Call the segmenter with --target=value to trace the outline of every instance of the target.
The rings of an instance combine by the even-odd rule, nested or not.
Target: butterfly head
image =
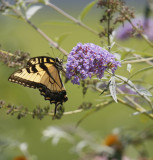
[[[61,64],[62,65],[63,64],[63,60],[59,58],[55,58],[55,62]]]
[[[58,58],[55,58],[55,65],[59,70],[63,71],[64,70],[63,67],[63,60]]]

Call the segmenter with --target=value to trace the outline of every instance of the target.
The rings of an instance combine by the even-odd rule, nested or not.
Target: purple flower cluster
[[[141,18],[138,18],[132,19],[132,23],[139,28],[143,28],[144,31],[143,32],[148,38],[149,40],[153,41],[153,30],[152,32],[153,24],[153,19],[149,19],[148,17],[148,19],[140,17]],[[120,40],[123,40],[129,38],[133,32],[133,29],[130,23],[128,22],[126,23],[122,26],[121,26],[117,29],[116,38]],[[136,36],[139,37],[139,35]]]
[[[119,61],[115,61],[115,56],[99,46],[96,45],[91,43],[81,44],[83,43],[78,43],[77,46],[75,46],[69,54],[68,57],[66,67],[66,76],[70,79],[73,84],[80,84],[80,80],[83,80],[87,78],[88,77],[90,78],[95,75],[100,79],[102,78],[106,69],[111,69],[111,70],[113,74],[119,65],[120,67],[121,63]]]

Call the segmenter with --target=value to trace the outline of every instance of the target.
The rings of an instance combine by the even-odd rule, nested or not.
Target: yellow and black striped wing
[[[19,70],[14,73],[9,77],[9,81],[20,84],[27,87],[34,88],[38,88],[42,96],[43,95],[46,98],[44,99],[50,100],[51,103],[61,103],[67,101],[67,98],[66,91],[62,83],[59,71],[56,66],[56,63],[54,59],[49,57],[36,57],[29,60],[26,67]]]
[[[27,63],[28,66],[36,65],[37,64],[41,64],[48,63],[55,64],[56,63],[54,58],[42,56],[40,57],[34,57],[30,59]]]

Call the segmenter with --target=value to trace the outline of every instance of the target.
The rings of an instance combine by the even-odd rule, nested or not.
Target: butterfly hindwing
[[[27,87],[34,88],[38,88],[42,96],[43,95],[44,96],[46,100],[50,100],[50,103],[55,103],[55,104],[59,103],[63,104],[62,103],[68,100],[67,99],[66,91],[62,83],[60,75],[60,72],[56,64],[57,63],[54,58],[46,57],[34,57],[36,58],[32,58],[27,62],[27,66],[26,67],[19,70],[14,73],[9,77],[9,81],[20,84]]]

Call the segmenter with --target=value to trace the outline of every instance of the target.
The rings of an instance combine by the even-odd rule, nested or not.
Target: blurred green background
[[[76,124],[87,111],[80,113],[64,116],[59,120],[52,120],[52,117],[47,116],[41,120],[34,119],[29,116],[20,120],[16,119],[16,115],[11,116],[6,114],[6,110],[0,110],[0,135],[2,139],[8,138],[22,142],[27,142],[29,153],[37,156],[38,160],[61,159],[72,160],[77,159],[77,155],[71,152],[71,145],[63,140],[57,146],[52,145],[50,140],[45,142],[42,141],[42,131],[49,126],[56,126],[71,125],[75,127]],[[62,59],[63,55],[58,50],[54,49],[54,54],[47,41],[44,40],[36,31],[23,21],[0,14],[0,40],[1,48],[8,51],[13,52],[17,50],[25,51],[30,53],[31,57],[36,56],[47,56],[48,54],[53,57],[56,56]],[[137,130],[141,130],[152,123],[152,121],[144,116],[131,116],[133,110],[125,106],[118,103],[114,103],[93,114],[83,121],[79,126],[89,132],[99,135],[103,139],[107,134],[111,133],[112,129],[119,127],[136,127]],[[45,7],[39,11],[31,20],[35,25],[43,30],[47,35],[53,39],[64,33],[68,33],[68,36],[61,45],[68,53],[79,42],[86,43],[90,42],[101,46],[101,39],[97,36],[82,28],[74,24],[60,24],[59,21],[67,21],[67,19],[52,9]],[[43,106],[50,104],[39,94],[39,91],[23,87],[19,85],[8,82],[8,78],[16,69],[11,69],[0,62],[0,99],[4,100],[7,104],[11,104],[27,106],[31,110],[38,105]],[[65,108],[65,111],[75,110],[83,102],[91,102],[95,104],[99,103],[99,99],[103,98],[96,92],[89,90],[85,97],[83,97],[81,87],[71,84],[69,81],[65,86],[69,100],[64,104]],[[72,15],[77,17],[83,8],[89,1],[80,2],[78,1],[69,1],[64,0],[63,2],[59,1],[53,1],[60,7]],[[85,23],[100,32],[99,24],[99,20],[101,16],[101,10],[94,7],[84,20]],[[120,43],[125,46],[140,50],[148,47],[147,44],[140,40],[133,39],[130,41]],[[4,150],[0,156],[0,159],[12,160],[14,156],[23,155],[19,149],[8,149]],[[151,141],[145,144],[149,151],[151,156],[153,157],[152,147],[153,143]],[[129,156],[136,157],[136,153],[135,149],[131,148],[127,151]],[[139,12],[143,13],[143,6],[145,2],[141,1],[138,14]],[[135,69],[136,70],[141,66],[137,65]],[[133,5],[130,0],[128,4]],[[121,73],[125,71],[120,70]]]

